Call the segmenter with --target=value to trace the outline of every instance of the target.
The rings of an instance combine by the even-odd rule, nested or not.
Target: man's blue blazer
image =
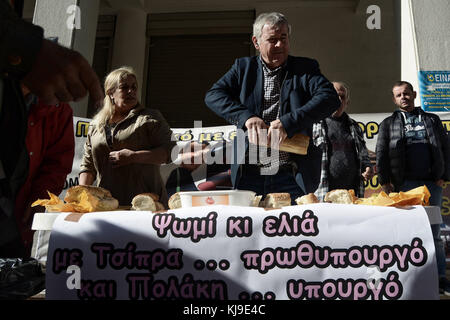
[[[313,123],[317,122],[331,115],[341,105],[338,96],[333,86],[321,73],[317,61],[309,58],[288,56],[286,70],[281,86],[280,103],[280,119],[289,138],[298,133],[302,133],[311,137]],[[263,83],[264,79],[262,62],[259,56],[238,58],[231,68],[222,78],[218,80],[206,94],[205,99],[206,105],[218,115],[238,128],[246,131],[245,124],[246,120],[253,116],[262,118],[263,96]],[[305,193],[314,192],[319,184],[321,161],[321,151],[310,143],[307,156],[291,154],[291,158],[296,165],[297,172],[295,177],[297,182]],[[236,187],[240,177],[240,168],[243,160],[235,158],[231,166],[231,175],[233,186]],[[235,150],[234,154],[244,154],[248,147],[248,139],[245,137],[245,149],[239,152]],[[234,143],[236,149],[238,144]]]

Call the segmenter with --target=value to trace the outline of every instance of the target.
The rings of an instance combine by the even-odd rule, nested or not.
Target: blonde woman
[[[139,103],[137,96],[138,87],[136,74],[131,67],[121,67],[109,73],[104,83],[105,93],[104,104],[102,108],[94,118],[89,128],[88,135],[84,148],[84,153],[79,180],[81,185],[92,185],[97,178],[97,186],[108,189],[119,202],[121,206],[130,206],[132,198],[137,194],[147,192],[152,192],[159,195],[162,203],[167,207],[167,194],[160,173],[160,165],[169,161],[172,147],[177,143],[171,139],[172,132],[163,116],[158,110],[146,108]]]

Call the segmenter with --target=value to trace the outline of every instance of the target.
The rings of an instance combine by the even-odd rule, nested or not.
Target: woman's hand
[[[200,165],[204,163],[208,152],[210,151],[210,147],[204,144],[200,144],[196,142],[192,142],[189,144],[189,148],[185,147],[180,155],[178,161],[180,161],[180,167],[184,168],[190,171],[197,169]]]
[[[142,150],[134,151],[127,149],[122,149],[118,151],[113,151],[109,153],[109,161],[112,165],[113,169],[119,167],[132,164],[162,164],[167,162],[169,155],[167,151],[164,147],[159,147],[149,150]]]
[[[112,163],[113,168],[122,166],[134,163],[135,161],[135,152],[131,150],[127,149],[123,149],[118,151],[113,151],[109,153],[109,162]]]
[[[370,167],[366,167],[366,168],[365,172],[362,173],[362,177],[367,181],[371,180],[374,175],[373,169]]]
[[[81,172],[79,175],[79,185],[92,185],[94,182],[96,177],[93,173],[85,171],[86,172]]]

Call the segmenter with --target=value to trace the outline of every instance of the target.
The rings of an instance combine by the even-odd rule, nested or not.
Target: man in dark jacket
[[[450,152],[447,134],[443,127],[440,119],[437,115],[425,112],[419,107],[415,107],[414,101],[416,97],[416,93],[410,83],[403,81],[395,82],[392,90],[394,103],[399,107],[392,115],[382,121],[380,125],[376,149],[378,178],[383,190],[387,193],[394,191],[406,191],[421,186],[426,185],[431,194],[430,205],[441,207],[442,195],[442,187],[445,181],[450,179]],[[439,285],[441,292],[450,295],[450,288],[449,283],[445,276],[446,266],[444,246],[440,234],[440,225],[432,225],[433,236],[435,241],[438,272],[440,279]]]
[[[314,125],[313,130],[313,143],[322,148],[322,163],[321,178],[319,186],[315,193],[319,200],[323,201],[325,196],[330,190],[337,189],[353,189],[357,197],[364,197],[365,190],[364,183],[372,178],[373,174],[373,166],[370,161],[368,150],[359,124],[346,113],[347,108],[350,103],[350,88],[343,82],[332,82],[335,88],[341,102],[339,109],[330,116]]]
[[[252,42],[261,55],[237,59],[231,69],[213,85],[206,95],[205,102],[210,109],[230,123],[237,126],[237,134],[234,144],[234,157],[231,166],[231,177],[234,188],[253,191],[261,195],[276,192],[287,192],[291,194],[291,202],[301,195],[316,191],[320,177],[320,150],[310,142],[307,155],[303,156],[280,151],[277,156],[277,147],[286,137],[291,138],[294,134],[301,133],[311,137],[313,123],[330,115],[339,107],[340,103],[332,84],[321,74],[317,61],[306,58],[289,56],[289,41],[290,25],[281,13],[263,13],[254,21]],[[270,149],[259,148],[259,158],[255,154],[258,144],[271,145]]]

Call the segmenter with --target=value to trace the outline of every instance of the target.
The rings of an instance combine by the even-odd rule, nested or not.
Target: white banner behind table
[[[232,125],[215,127],[203,127],[199,126],[191,128],[172,128],[175,137],[180,144],[191,140],[201,142],[206,141],[212,143],[225,140],[230,142],[234,138],[236,131],[236,127]],[[80,164],[83,156],[85,140],[87,136],[88,128],[91,119],[86,118],[74,117],[75,147],[75,155],[73,163],[72,172],[67,176],[65,188],[60,197],[63,198],[66,190],[70,187],[78,184],[78,177]],[[350,114],[350,116],[358,122],[363,130],[366,143],[369,150],[375,152],[378,132],[380,122],[391,114],[389,113],[377,113],[373,114]],[[440,117],[443,124],[448,132],[450,129],[450,112],[436,112]],[[172,165],[162,165],[161,171],[164,182],[175,167]]]
[[[236,127],[231,125],[227,126],[213,127],[201,127],[200,124],[191,128],[172,128],[175,137],[179,144],[193,140],[201,142],[203,141],[214,142],[226,140],[231,142],[236,132]],[[66,190],[71,187],[78,184],[78,179],[80,164],[82,160],[85,140],[87,136],[88,128],[91,119],[86,118],[74,117],[75,147],[75,155],[72,168],[72,172],[67,176],[64,189],[59,196],[63,200]],[[366,114],[350,114],[350,116],[358,122],[363,130],[366,143],[369,150],[375,152],[380,122],[392,113],[368,113]],[[445,183],[443,192],[442,213],[445,223],[450,226],[450,183]],[[366,186],[366,198],[374,192],[382,191],[376,175]],[[435,114],[439,115],[446,131],[450,131],[450,112],[436,112]],[[166,181],[175,166],[174,164],[161,165],[161,174],[164,182]],[[194,181],[198,183],[202,182],[194,175]],[[196,170],[200,171],[204,169],[203,166]]]
[[[266,211],[262,208],[227,206],[207,206],[170,210],[166,215],[132,211],[98,212],[85,214],[63,213],[56,219],[50,239],[46,279],[46,299],[156,299],[160,298],[247,299],[438,299],[437,276],[434,247],[428,219],[422,206],[405,209],[371,206],[327,204],[313,204]]]

